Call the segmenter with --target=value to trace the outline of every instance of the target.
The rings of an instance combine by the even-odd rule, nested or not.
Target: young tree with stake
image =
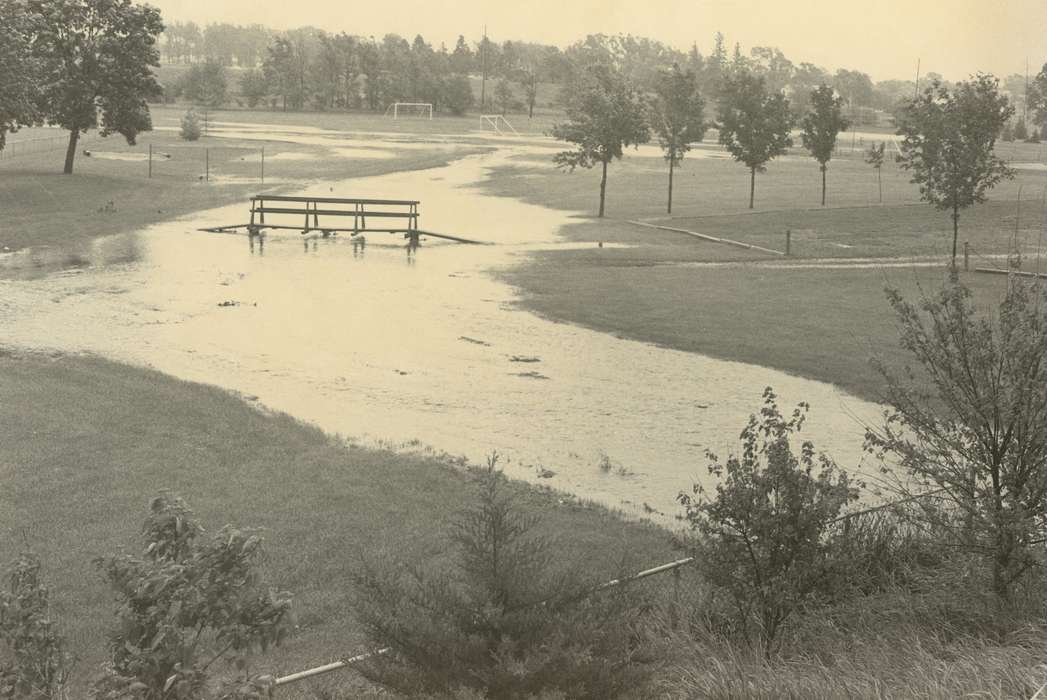
[[[617,72],[607,65],[595,65],[587,68],[566,108],[568,121],[553,126],[552,135],[558,139],[575,144],[577,149],[556,154],[552,160],[559,167],[573,171],[576,167],[591,168],[598,164],[602,167],[599,208],[599,217],[604,216],[608,164],[614,159],[621,159],[625,147],[646,143],[650,137],[644,107],[635,89]]]
[[[128,0],[28,0],[26,6],[32,18],[31,60],[36,61],[41,73],[40,89],[37,94],[38,109],[45,121],[69,130],[70,136],[64,167],[65,174],[72,174],[79,135],[96,126],[101,113],[101,136],[118,133],[124,136],[129,144],[134,144],[137,134],[152,128],[146,98],[160,94],[161,89],[151,69],[159,65],[158,37],[164,29],[158,10],[147,5],[137,5]]]
[[[828,163],[832,157],[838,133],[849,128],[849,122],[842,114],[843,99],[837,96],[832,88],[826,85],[822,85],[811,92],[810,97],[812,110],[805,115],[802,121],[802,144],[819,163],[822,177],[821,206],[826,206],[826,176]]]
[[[898,160],[902,168],[912,171],[911,181],[919,186],[922,199],[940,210],[951,212],[953,227],[951,266],[956,271],[958,228],[961,210],[986,200],[988,191],[1002,180],[1012,178],[1015,172],[994,154],[995,141],[1014,112],[1006,97],[999,93],[997,79],[980,73],[975,79],[957,84],[953,92],[936,80],[902,110],[898,133],[902,138]]]
[[[774,157],[784,154],[792,142],[789,134],[792,124],[788,100],[780,93],[768,93],[763,78],[744,70],[738,70],[723,79],[719,104],[719,141],[737,161],[742,162],[751,170],[749,209],[754,208],[755,177],[757,172],[764,172],[766,163]]]
[[[704,113],[705,102],[699,91],[695,74],[690,70],[682,70],[675,63],[671,70],[659,75],[655,87],[655,98],[652,105],[651,122],[669,166],[667,213],[672,213],[674,167],[680,164],[693,143],[702,141],[706,128]]]
[[[881,173],[885,158],[886,142],[882,142],[878,145],[873,143],[865,154],[865,162],[870,165],[876,170],[878,186],[879,203],[883,203],[882,188],[882,180]]]

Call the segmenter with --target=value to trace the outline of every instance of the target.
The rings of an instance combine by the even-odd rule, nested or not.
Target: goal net
[[[407,102],[395,102],[387,107],[385,115],[392,114],[394,120],[401,118],[425,118],[431,120],[433,117],[433,107],[432,103]]]
[[[499,114],[492,115],[481,115],[481,129],[486,130],[490,129],[500,134],[508,132],[519,135],[517,131],[505,117]]]

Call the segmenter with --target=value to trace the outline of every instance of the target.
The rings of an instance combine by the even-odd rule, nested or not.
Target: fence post
[[[791,229],[787,229],[786,234],[786,238],[785,253],[787,256],[791,254]]]
[[[964,241],[964,268],[965,272],[969,270],[969,241]]]
[[[209,181],[209,148],[205,148],[205,181]]]
[[[148,177],[151,178],[152,176],[152,170],[153,158],[152,160],[153,148],[151,142],[148,146]]]
[[[263,145],[261,148],[261,171],[260,175],[261,183],[264,184],[265,172],[264,167],[265,169],[265,150]]]

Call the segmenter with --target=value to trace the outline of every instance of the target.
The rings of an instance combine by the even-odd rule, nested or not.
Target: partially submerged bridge
[[[325,237],[340,233],[348,233],[352,236],[370,232],[400,234],[416,245],[422,235],[468,244],[482,244],[483,242],[446,234],[419,229],[419,200],[407,200],[271,195],[256,195],[251,197],[250,220],[245,224],[210,227],[201,230],[212,232],[231,233],[244,230],[252,237],[263,235],[265,230],[298,230],[302,235],[317,233]]]

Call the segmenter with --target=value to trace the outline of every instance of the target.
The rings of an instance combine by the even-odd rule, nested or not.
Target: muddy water
[[[472,185],[512,154],[505,151],[462,159],[444,168],[318,185],[313,193],[421,199],[421,228],[493,242],[492,246],[464,246],[428,240],[413,252],[392,234],[369,234],[364,245],[345,239],[304,240],[297,234],[268,236],[263,251],[250,248],[245,237],[197,232],[196,227],[244,222],[244,206],[222,207],[127,236],[99,240],[80,267],[31,279],[0,279],[0,315],[4,344],[92,352],[238,391],[265,406],[281,410],[366,443],[423,444],[479,462],[492,449],[502,453],[505,471],[636,513],[652,508],[667,522],[676,513],[675,494],[706,476],[704,450],[727,452],[768,384],[778,390],[786,406],[805,399],[815,407],[805,433],[843,465],[853,469],[861,460],[862,421],[874,420],[879,410],[832,387],[763,368],[664,349],[542,319],[517,308],[515,291],[494,279],[490,271],[525,262],[526,251],[563,245],[556,234],[569,215],[507,198],[487,196]]]

